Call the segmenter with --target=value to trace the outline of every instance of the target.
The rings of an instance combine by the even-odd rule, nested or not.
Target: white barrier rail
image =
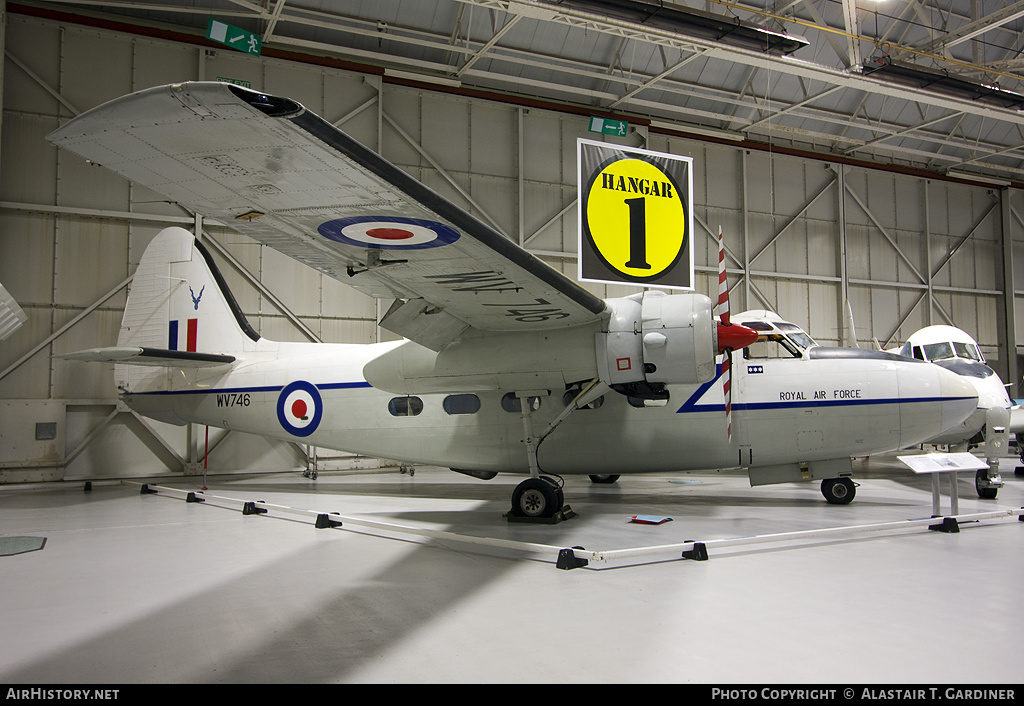
[[[161,486],[124,481],[125,484],[140,485],[142,493],[171,495],[192,502],[237,505],[243,514],[263,514],[271,511],[311,518],[317,528],[343,528],[345,524],[381,531],[505,549],[541,555],[544,560],[554,562],[558,568],[565,569],[588,567],[596,569],[624,565],[685,559],[708,560],[710,549],[830,537],[838,537],[921,528],[948,533],[958,532],[960,523],[1014,517],[1024,522],[1024,508],[945,516],[941,516],[868,524],[706,540],[688,540],[680,543],[615,550],[593,551],[578,547],[569,548],[543,544],[461,534],[447,531],[378,521],[257,501],[251,501]]]

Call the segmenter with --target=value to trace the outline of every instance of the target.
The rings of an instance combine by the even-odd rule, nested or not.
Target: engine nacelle
[[[639,396],[660,396],[666,384],[702,383],[713,379],[716,371],[717,327],[712,314],[712,299],[696,293],[669,295],[659,291],[649,291],[642,294],[607,301],[612,313],[607,332],[598,334],[597,346],[598,362],[601,378],[610,385]]]

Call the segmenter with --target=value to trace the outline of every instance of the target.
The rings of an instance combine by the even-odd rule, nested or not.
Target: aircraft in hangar
[[[975,484],[978,495],[983,498],[994,499],[1003,483],[998,472],[998,459],[1006,455],[1010,433],[1024,433],[1024,411],[1013,404],[1001,379],[987,364],[976,341],[960,328],[943,325],[932,325],[913,333],[904,345],[889,349],[885,352],[933,363],[960,375],[975,387],[978,397],[978,408],[960,424],[924,442],[929,445],[946,446],[956,449],[965,449],[972,445],[984,445],[986,461],[991,468],[976,471]],[[742,351],[745,359],[767,358],[776,359],[800,358],[819,346],[803,329],[768,310],[755,310],[736,315],[737,323],[760,332],[758,341]],[[848,327],[853,328],[852,315],[847,306]]]
[[[178,424],[197,423],[411,463],[446,466],[483,479],[501,472],[529,474],[513,491],[511,516],[558,519],[565,506],[561,475],[586,474],[599,483],[627,473],[746,467],[754,484],[820,479],[830,502],[848,502],[853,496],[850,458],[918,444],[962,423],[977,407],[976,389],[958,375],[926,363],[882,352],[816,348],[793,360],[746,359],[737,366],[733,400],[726,395],[732,353],[755,341],[756,332],[714,317],[712,299],[701,294],[652,291],[603,301],[294,101],[222,83],[198,82],[152,88],[111,101],[77,117],[49,136],[50,141],[371,295],[395,301],[378,324],[405,340],[372,344],[276,343],[258,335],[245,320],[202,242],[180,227],[163,230],[147,247],[134,277],[117,345],[69,355],[76,359],[112,361],[123,402],[143,415]]]
[[[995,498],[1003,483],[998,470],[998,460],[1008,452],[1010,435],[1024,433],[1024,411],[1013,403],[1002,380],[988,365],[976,341],[962,329],[945,325],[933,325],[922,328],[911,335],[902,347],[893,350],[905,356],[934,363],[960,375],[977,389],[978,409],[959,425],[944,432],[926,443],[963,448],[973,445],[983,445],[989,470],[977,470],[975,484],[978,495],[983,498]],[[1024,450],[1021,457],[1024,462]]]

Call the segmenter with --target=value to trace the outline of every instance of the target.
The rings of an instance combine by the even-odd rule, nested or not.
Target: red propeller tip
[[[758,336],[758,332],[750,328],[737,324],[726,325],[720,323],[718,326],[718,351],[721,352],[725,350],[740,350],[756,342]]]

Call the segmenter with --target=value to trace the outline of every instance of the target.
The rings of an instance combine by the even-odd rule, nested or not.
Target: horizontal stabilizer
[[[10,295],[1,283],[0,286],[0,341],[10,335],[18,328],[27,321],[27,316],[17,303]]]
[[[236,360],[235,356],[130,346],[118,346],[91,349],[55,356],[64,359],[92,362],[108,362],[159,367],[193,368],[210,367],[229,364]]]

